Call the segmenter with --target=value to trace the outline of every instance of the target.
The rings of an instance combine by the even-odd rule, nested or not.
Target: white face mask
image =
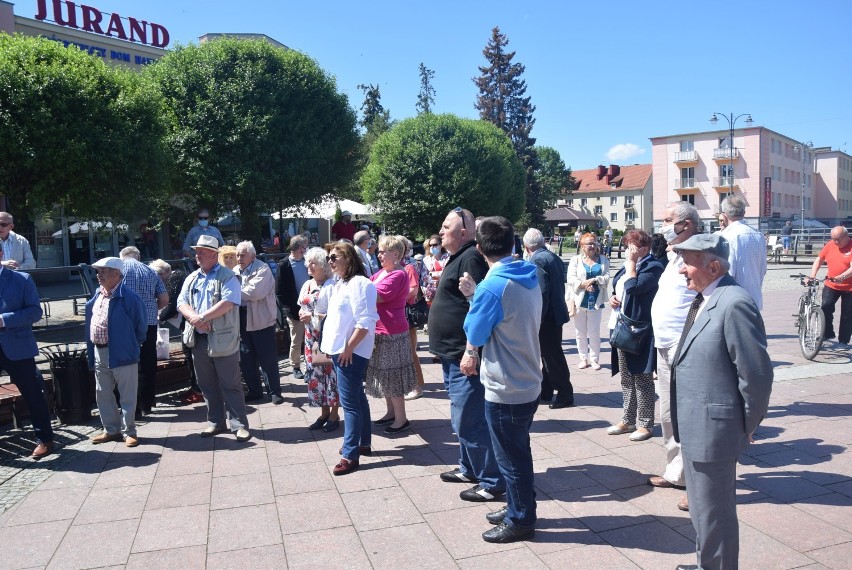
[[[675,229],[676,222],[675,224],[662,225],[661,229],[661,233],[668,243],[670,243],[676,239],[679,234],[686,230],[685,229],[678,233]]]

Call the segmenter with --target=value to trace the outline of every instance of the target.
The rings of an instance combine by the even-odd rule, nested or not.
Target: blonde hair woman
[[[227,245],[219,247],[218,254],[218,260],[219,264],[228,268],[228,269],[232,269],[237,266],[236,248],[235,246]]]
[[[576,332],[576,340],[580,361],[577,368],[584,369],[591,366],[593,370],[600,370],[599,358],[601,341],[600,330],[602,310],[608,300],[607,290],[610,279],[608,258],[602,255],[595,234],[585,232],[580,239],[580,253],[572,258],[568,268],[566,287],[566,301],[573,300],[576,307],[576,314],[573,318]]]

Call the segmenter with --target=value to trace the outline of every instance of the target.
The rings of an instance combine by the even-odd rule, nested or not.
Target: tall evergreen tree
[[[420,83],[420,89],[416,105],[417,114],[430,114],[435,101],[435,90],[430,81],[434,78],[435,72],[429,69],[421,62],[419,67]]]
[[[526,92],[526,83],[522,76],[525,70],[524,65],[512,61],[516,52],[506,50],[509,42],[507,37],[499,31],[499,27],[493,27],[492,36],[483,51],[488,66],[479,66],[480,76],[472,79],[480,91],[475,104],[481,118],[494,124],[507,133],[518,156],[522,161],[526,175],[525,198],[525,213],[517,222],[520,227],[540,226],[544,220],[543,202],[540,195],[541,191],[535,174],[540,165],[535,146],[536,139],[529,135],[535,123],[533,116],[535,108]]]
[[[390,128],[390,116],[389,111],[385,110],[381,102],[381,97],[379,85],[365,84],[360,84],[356,87],[364,92],[365,99],[361,107],[362,117],[360,123],[367,133],[373,135],[373,139]]]

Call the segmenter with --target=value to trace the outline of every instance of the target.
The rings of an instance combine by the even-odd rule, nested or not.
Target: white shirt
[[[749,293],[757,305],[759,310],[763,308],[762,297],[762,286],[767,268],[766,242],[762,234],[741,221],[732,221],[720,234],[729,242],[729,255],[728,259],[730,264],[729,274]]]
[[[697,292],[688,290],[685,276],[678,273],[683,264],[682,257],[678,254],[671,258],[659,281],[658,290],[653,301],[651,311],[652,324],[655,338],[655,348],[671,348],[678,343],[691,304]]]
[[[356,328],[366,329],[368,334],[353,350],[354,354],[369,359],[373,351],[376,324],[378,317],[376,308],[377,294],[375,285],[365,277],[358,275],[346,282],[339,280],[334,283],[334,289],[329,301],[328,312],[323,328],[321,347],[322,352],[331,355],[342,353],[347,342]]]

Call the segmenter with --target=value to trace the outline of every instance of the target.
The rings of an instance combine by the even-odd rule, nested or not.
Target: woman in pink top
[[[371,277],[377,291],[377,311],[380,319],[376,325],[375,347],[366,372],[366,393],[373,397],[386,399],[387,413],[374,423],[379,426],[386,425],[385,433],[392,434],[407,430],[411,426],[406,416],[404,395],[415,387],[416,383],[409,339],[409,328],[405,313],[406,300],[409,294],[409,279],[401,264],[407,248],[403,237],[385,235],[380,238],[378,253],[381,269]]]

